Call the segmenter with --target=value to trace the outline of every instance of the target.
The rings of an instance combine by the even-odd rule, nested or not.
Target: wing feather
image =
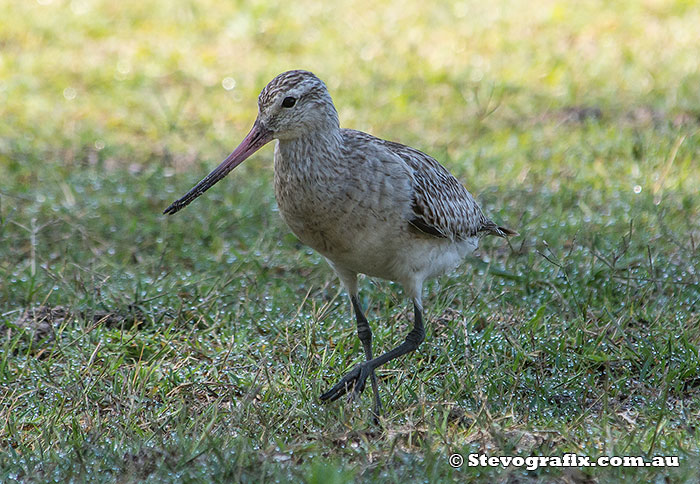
[[[466,188],[444,167],[436,160],[428,155],[415,149],[393,142],[385,142],[388,148],[401,157],[414,172],[414,189],[413,210],[415,217],[410,223],[425,233],[454,240],[461,240],[487,233],[494,233],[496,225],[484,215],[479,205]]]
[[[355,138],[380,144],[403,160],[413,177],[413,197],[411,207],[412,212],[407,221],[411,227],[425,234],[457,241],[488,234],[504,237],[518,235],[515,231],[499,226],[485,216],[477,202],[465,187],[444,167],[435,159],[420,151],[399,143],[383,140],[362,132],[353,130],[346,130]]]

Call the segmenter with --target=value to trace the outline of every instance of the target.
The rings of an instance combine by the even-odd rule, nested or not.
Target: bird
[[[366,357],[319,398],[325,402],[334,401],[346,394],[353,400],[359,399],[369,377],[373,393],[373,413],[376,420],[383,410],[375,370],[389,361],[416,350],[425,338],[423,315],[422,290],[425,281],[454,270],[476,249],[482,236],[491,235],[505,238],[518,235],[515,231],[497,224],[486,216],[473,196],[448,170],[432,157],[416,149],[355,130],[340,128],[339,116],[325,83],[310,71],[290,70],[277,75],[262,90],[258,98],[258,115],[250,131],[230,155],[188,192],[165,209],[164,214],[174,214],[196,199],[268,142],[277,140],[274,155],[274,192],[281,217],[298,239],[322,255],[336,273],[348,295],[355,316],[357,333]],[[371,327],[360,305],[358,290],[358,274],[399,283],[413,304],[413,326],[401,344],[377,357],[373,355]]]

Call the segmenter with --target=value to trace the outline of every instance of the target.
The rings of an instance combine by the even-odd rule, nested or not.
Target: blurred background
[[[170,163],[178,167],[199,159],[216,160],[235,145],[255,118],[257,94],[274,75],[292,68],[310,69],[327,82],[341,117],[341,124],[425,148],[450,150],[454,160],[464,159],[471,138],[483,133],[476,129],[524,129],[531,123],[570,117],[682,122],[699,115],[700,9],[694,0],[596,1],[451,1],[428,6],[422,2],[387,1],[376,4],[364,1],[317,2],[247,1],[165,1],[36,0],[23,2],[1,2],[0,11],[4,20],[0,29],[0,157],[12,164],[11,153],[31,148],[60,153],[60,165]]]

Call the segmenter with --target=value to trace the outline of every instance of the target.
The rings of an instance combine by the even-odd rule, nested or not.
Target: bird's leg
[[[351,295],[351,302],[356,316],[358,336],[363,346],[366,358],[366,362],[372,360],[372,333],[368,322],[360,307],[359,302],[356,295]],[[382,408],[380,397],[378,392],[378,388],[375,371],[371,369],[370,376],[374,397],[374,415],[376,419],[380,415]],[[360,393],[354,390],[352,395],[357,395]]]
[[[333,387],[328,391],[320,396],[321,400],[328,400],[332,401],[336,400],[343,395],[351,388],[358,394],[363,391],[367,377],[379,366],[393,359],[415,350],[425,338],[425,332],[423,324],[422,311],[422,307],[419,299],[414,299],[414,326],[402,344],[378,357],[362,363],[358,365],[348,373]]]

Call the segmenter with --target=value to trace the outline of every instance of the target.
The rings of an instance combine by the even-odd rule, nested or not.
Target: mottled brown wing
[[[438,162],[433,158],[415,149],[393,142],[384,142],[386,146],[403,159],[413,172],[414,178],[413,218],[409,220],[410,224],[424,233],[454,240],[461,240],[478,235],[481,231],[488,231],[496,225],[485,217],[476,201],[463,185]]]
[[[412,174],[413,186],[412,215],[407,221],[411,226],[423,233],[437,237],[461,240],[480,235],[491,234],[504,237],[518,234],[506,228],[500,227],[486,217],[477,203],[468,190],[435,159],[417,150],[401,144],[384,140],[359,131],[351,130],[343,130],[354,139],[381,145],[402,159]]]

